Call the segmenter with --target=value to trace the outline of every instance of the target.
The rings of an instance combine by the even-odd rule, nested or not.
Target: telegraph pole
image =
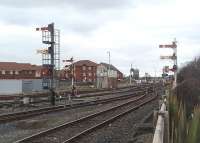
[[[108,75],[107,73],[108,77],[108,88],[110,88],[110,78],[109,80],[110,76],[110,68],[111,64],[110,57],[110,51],[107,52],[109,56],[109,62]]]
[[[110,72],[110,63],[111,65],[110,56],[110,51],[108,51],[109,59],[109,74]]]
[[[69,96],[69,100],[71,104],[71,96],[72,95],[75,95],[75,91],[74,80],[74,70],[75,72],[74,65],[74,61],[73,56],[71,59],[67,60],[63,60],[63,62],[70,62],[71,64],[71,76],[72,74],[71,82],[71,86],[72,86],[71,90],[71,95],[70,95]],[[67,66],[68,65],[64,66],[67,67]]]
[[[130,82],[129,82],[131,86],[132,82],[132,65],[131,63],[130,75]]]

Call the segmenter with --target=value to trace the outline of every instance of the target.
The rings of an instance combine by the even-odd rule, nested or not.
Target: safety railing
[[[166,118],[167,113],[166,108],[166,99],[165,99],[161,106],[160,110],[157,115],[158,116],[157,121],[156,127],[155,130],[153,139],[153,143],[164,143],[167,141],[164,141],[165,129],[166,128],[168,127],[165,127],[165,122],[167,121]]]

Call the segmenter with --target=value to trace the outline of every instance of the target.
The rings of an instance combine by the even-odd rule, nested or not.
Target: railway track
[[[57,106],[53,107],[49,107],[38,109],[26,111],[13,113],[0,115],[0,123],[3,123],[15,120],[18,120],[34,116],[47,113],[54,112],[58,111],[64,108],[64,106]]]
[[[136,91],[128,92],[126,94],[110,98],[105,99],[101,99],[95,100],[84,102],[68,105],[65,106],[63,105],[51,107],[47,107],[33,110],[26,111],[13,113],[0,115],[0,123],[3,123],[18,120],[24,119],[39,115],[44,114],[50,113],[58,111],[62,111],[64,110],[78,108],[86,106],[90,106],[98,104],[102,104],[110,102],[113,102],[119,100],[123,100],[134,97],[135,96],[142,94],[147,91],[134,90]]]
[[[150,96],[145,94],[138,97],[134,97],[134,98],[126,102],[102,111],[94,113],[95,114],[88,115],[79,119],[69,122],[50,129],[38,133],[20,140],[19,140],[14,143],[42,143],[46,142],[51,143],[65,143],[78,142],[78,139],[83,136],[104,126],[111,123],[112,122],[126,114],[134,110],[155,99],[157,95],[154,95],[150,94]]]
[[[73,98],[77,98],[98,97],[106,95],[115,94],[121,93],[133,90],[138,90],[143,88],[150,87],[150,85],[148,84],[146,85],[145,83],[143,86],[143,84],[139,86],[133,86],[120,88],[116,90],[112,90],[100,91],[95,92],[83,93]],[[22,104],[22,101],[19,100],[16,104],[16,101],[4,102],[2,102],[1,101],[0,106],[12,106],[13,104],[17,105],[18,104]],[[30,104],[37,104],[49,102],[48,96],[47,96],[43,97],[44,98],[46,97],[47,98],[47,99],[42,99],[35,101],[30,102]],[[66,100],[66,97],[60,99],[56,99],[57,101]],[[70,94],[69,92],[68,94]],[[39,96],[38,98],[40,98]]]
[[[105,95],[114,94],[126,92],[134,90],[139,90],[151,87],[152,86],[147,85],[149,86],[145,85],[140,85],[142,86],[135,86],[131,88],[127,88],[119,89],[115,91],[110,91],[100,92],[89,94],[87,94],[79,95],[78,98],[93,97],[104,96]]]

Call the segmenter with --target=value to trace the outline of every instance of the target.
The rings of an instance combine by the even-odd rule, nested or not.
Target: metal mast
[[[42,63],[43,69],[42,73],[43,81],[43,88],[45,89],[49,89],[51,92],[51,104],[54,105],[55,105],[55,91],[54,91],[57,86],[58,80],[58,75],[60,68],[60,31],[54,28],[54,23],[50,23],[52,24],[48,24],[48,26],[39,28],[36,28],[36,31],[42,31],[42,43],[46,45],[47,48],[41,49],[36,52],[43,54],[42,55]]]
[[[173,64],[174,64],[172,68],[168,70],[172,70],[170,71],[174,72],[174,82],[173,87],[176,87],[177,81],[177,71],[178,67],[177,62],[177,43],[176,38],[172,43],[172,44],[163,45],[159,45],[159,48],[169,48],[173,49],[173,55],[171,56],[160,56],[160,59],[168,59],[173,60]]]
[[[130,75],[130,81],[129,82],[131,86],[132,83],[132,76],[133,68],[132,70],[132,65],[131,63]]]

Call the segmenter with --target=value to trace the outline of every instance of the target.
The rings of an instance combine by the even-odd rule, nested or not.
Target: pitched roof
[[[84,66],[82,65],[91,66],[97,66],[97,64],[96,63],[89,60],[81,60],[74,63],[76,66]]]
[[[9,62],[0,62],[0,70],[39,70],[43,67],[42,66],[32,65],[29,63],[23,63]]]
[[[121,73],[116,67],[111,64],[110,65],[110,69],[116,71],[120,72]],[[99,64],[106,66],[105,67],[109,68],[109,64],[105,63],[102,62],[102,63]]]

